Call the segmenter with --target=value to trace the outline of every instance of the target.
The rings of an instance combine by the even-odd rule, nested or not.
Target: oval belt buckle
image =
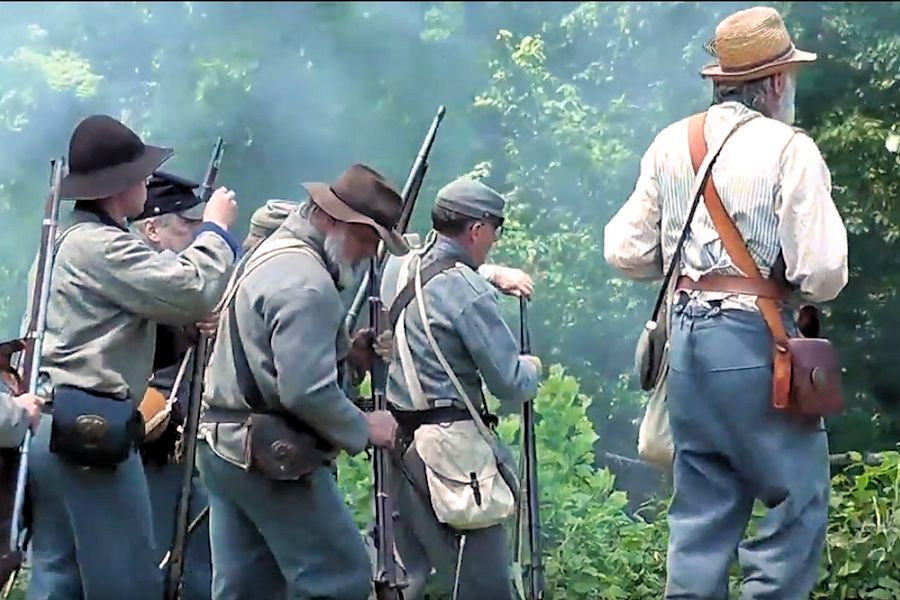
[[[97,445],[103,438],[106,434],[107,430],[107,423],[105,419],[98,415],[81,415],[76,420],[76,430],[81,437],[83,437],[88,445]]]
[[[291,443],[283,440],[277,440],[269,446],[278,465],[278,469],[283,472],[286,470],[285,461],[290,459],[291,453],[295,450],[295,446]]]

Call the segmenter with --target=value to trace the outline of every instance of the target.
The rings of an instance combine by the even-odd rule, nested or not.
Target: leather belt
[[[772,280],[756,280],[739,276],[713,275],[704,275],[697,282],[686,276],[680,276],[676,283],[676,290],[682,289],[711,292],[734,293],[769,298],[777,300],[784,300],[790,295],[786,288]]]
[[[428,424],[438,424],[449,423],[468,420],[472,419],[471,414],[465,409],[452,406],[445,407],[437,407],[425,410],[418,410],[402,409],[395,407],[391,407],[390,411],[393,415],[399,426],[404,432],[411,436],[420,426]]]

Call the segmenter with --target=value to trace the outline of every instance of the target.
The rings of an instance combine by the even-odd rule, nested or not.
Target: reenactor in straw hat
[[[432,568],[441,588],[461,599],[511,599],[510,557],[503,525],[515,511],[516,469],[492,429],[497,419],[488,412],[483,387],[513,411],[536,396],[542,365],[537,357],[520,355],[518,341],[501,316],[496,289],[478,271],[501,234],[504,221],[505,198],[481,182],[462,177],[441,188],[432,211],[433,232],[422,247],[402,261],[390,304],[394,343],[388,376],[387,398],[401,426],[402,461],[395,461],[397,502],[396,547],[409,583],[403,598],[420,599]]]
[[[152,375],[140,407],[145,422],[145,439],[140,450],[148,483],[159,561],[169,552],[174,535],[174,528],[183,475],[180,457],[175,455],[187,411],[193,369],[192,356],[187,356],[188,346],[196,341],[198,332],[196,326],[180,327],[158,325]],[[174,259],[178,254],[187,250],[202,226],[205,205],[195,191],[200,184],[163,171],[156,171],[147,185],[147,201],[141,214],[131,221],[131,229],[151,248]],[[203,520],[187,539],[182,595],[184,600],[211,598],[211,563],[207,519]],[[206,505],[206,495],[199,478],[195,477],[192,487],[189,520],[193,521]]]
[[[702,70],[702,76],[712,80],[714,103],[706,112],[674,123],[657,135],[644,156],[634,192],[605,228],[605,259],[631,279],[659,279],[672,260],[683,229],[689,227],[674,274],[668,356],[667,407],[674,447],[674,497],[670,508],[666,598],[727,598],[729,569],[736,556],[743,572],[742,598],[765,599],[807,598],[817,581],[827,527],[830,479],[827,436],[820,417],[810,423],[782,409],[772,382],[783,373],[773,367],[779,328],[796,337],[791,307],[795,301],[824,302],[837,297],[848,281],[847,233],[833,200],[829,169],[813,139],[794,127],[795,88],[800,67],[817,59],[815,54],[796,49],[778,11],[768,7],[755,7],[732,14],[718,25],[711,48],[718,60]],[[722,146],[701,200],[708,205],[687,223],[695,174],[704,166],[704,155]],[[756,537],[741,541],[757,499],[769,509]]]
[[[209,495],[211,541],[214,567],[212,596],[218,600],[252,598],[308,598],[363,600],[370,591],[370,566],[363,542],[333,476],[333,460],[341,450],[354,455],[371,445],[392,447],[397,424],[388,412],[363,413],[343,392],[338,384],[337,363],[346,357],[356,371],[367,371],[373,354],[371,336],[363,331],[351,342],[343,327],[344,308],[339,296],[340,290],[357,280],[382,241],[390,253],[402,254],[409,249],[394,229],[401,211],[401,196],[376,172],[358,163],[349,168],[337,182],[305,184],[310,199],[288,216],[284,223],[238,265],[223,299],[215,345],[208,368],[204,393],[203,436],[207,443],[198,445],[197,461]],[[383,350],[390,342],[389,335],[378,342]]]
[[[227,230],[237,215],[233,193],[221,188],[214,193],[203,214],[204,221],[190,247],[175,257],[162,256],[127,230],[127,220],[141,215],[147,198],[147,180],[174,152],[170,149],[145,144],[132,130],[110,116],[94,115],[78,123],[69,144],[68,173],[62,180],[61,198],[76,200],[70,223],[56,239],[56,257],[49,299],[41,368],[53,395],[31,446],[28,486],[32,519],[32,563],[29,598],[121,598],[159,600],[163,591],[145,473],[137,450],[144,433],[137,406],[144,394],[152,367],[157,323],[180,326],[203,320],[222,295],[239,247]]]

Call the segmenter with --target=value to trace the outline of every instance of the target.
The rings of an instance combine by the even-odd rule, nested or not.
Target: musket
[[[193,478],[196,459],[196,449],[202,401],[203,383],[210,343],[209,338],[205,333],[201,333],[198,341],[193,350],[194,360],[187,416],[183,428],[181,442],[181,462],[183,471],[175,524],[172,546],[160,565],[161,570],[169,564],[164,600],[174,600],[180,596],[184,567],[184,558],[186,542],[189,532],[189,513]],[[219,136],[214,147],[204,179],[201,185],[200,195],[201,201],[207,202],[212,194],[224,150],[224,140]]]
[[[401,198],[403,202],[400,216],[395,229],[401,235],[405,234],[409,224],[421,186],[428,168],[428,157],[433,146],[438,128],[445,115],[446,111],[445,106],[440,106],[432,122],[413,164],[401,194]],[[345,317],[345,327],[347,332],[352,335],[369,287],[369,281],[375,272],[382,273],[386,260],[386,248],[381,242],[374,262],[375,266],[374,270],[369,270],[364,276],[348,312]]]
[[[15,373],[8,358],[3,362],[10,363],[7,374],[12,376],[8,379],[11,394],[37,393],[43,341],[46,328],[47,311],[55,254],[54,250],[59,218],[61,181],[63,176],[64,159],[60,157],[51,160],[50,191],[45,204],[41,238],[28,318],[28,328],[24,338],[15,342],[4,344],[7,349],[18,349],[22,374]],[[9,583],[11,577],[18,573],[27,543],[26,525],[23,517],[28,467],[28,457],[32,434],[30,426],[26,431],[22,445],[15,455],[9,454],[3,458],[3,480],[7,479],[7,470],[17,470],[12,514],[10,518],[9,549],[0,559],[3,581]]]
[[[543,570],[541,558],[539,502],[536,446],[535,441],[533,401],[528,401],[523,405],[522,430],[523,449],[525,465],[526,511],[528,540],[529,544],[529,571],[530,593],[529,600],[544,599],[544,589]],[[520,342],[522,354],[531,354],[531,344],[527,318],[527,298],[520,295]]]
[[[376,600],[402,600],[401,589],[406,586],[405,582],[401,582],[398,573],[398,567],[394,558],[394,500],[389,490],[392,480],[389,450],[382,448],[375,448],[373,458],[373,473],[375,492],[376,564],[374,580],[373,579]],[[370,322],[375,340],[385,331],[385,309],[380,297],[380,276],[375,264],[375,257],[370,262],[370,276],[368,284]],[[374,411],[388,411],[386,396],[386,367],[382,359],[377,354],[373,356],[371,370],[371,394]]]
[[[202,202],[207,202],[211,197],[214,190],[213,187],[215,183],[224,150],[224,141],[222,137],[218,137],[217,141],[214,147],[208,167],[203,181],[201,185],[200,198]]]

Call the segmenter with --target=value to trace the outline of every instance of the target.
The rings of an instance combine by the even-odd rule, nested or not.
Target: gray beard
[[[338,271],[338,276],[337,285],[342,289],[346,289],[355,284],[359,279],[366,265],[361,262],[354,265],[343,259],[344,231],[338,231],[326,237],[324,245],[324,249],[329,261],[337,267]]]

